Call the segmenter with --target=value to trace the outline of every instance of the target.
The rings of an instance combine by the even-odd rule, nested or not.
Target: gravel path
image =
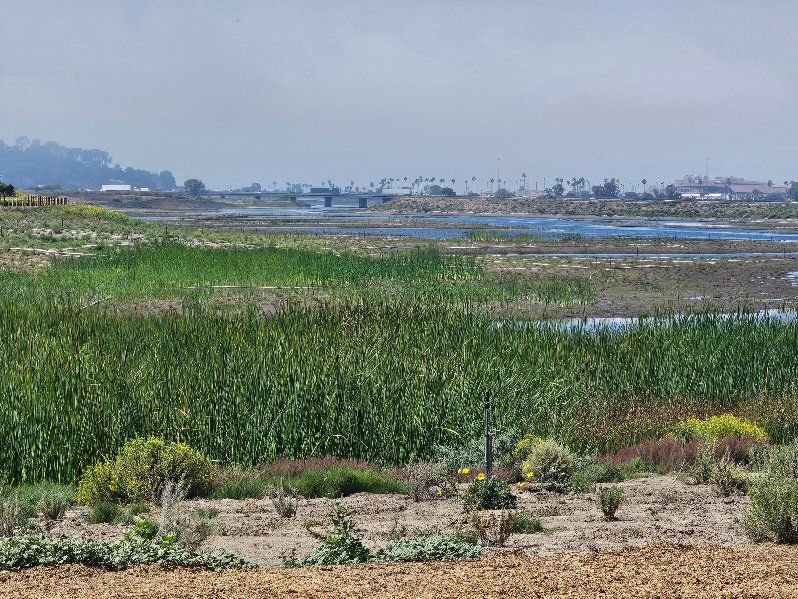
[[[156,567],[137,568],[122,572],[104,572],[80,566],[37,568],[26,571],[0,574],[0,597],[68,597],[100,599],[105,597],[192,598],[322,597],[327,598],[360,597],[580,597],[798,597],[798,547],[767,545],[746,546],[739,548],[712,546],[683,546],[651,544],[641,548],[630,548],[618,551],[591,551],[553,557],[532,557],[516,554],[494,556],[471,562],[350,566],[277,570],[211,572],[184,570],[163,570]]]

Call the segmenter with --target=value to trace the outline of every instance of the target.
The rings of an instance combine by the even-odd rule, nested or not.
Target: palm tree
[[[493,192],[493,187],[495,180],[494,178],[490,178],[489,180],[490,184],[490,189],[491,195]]]

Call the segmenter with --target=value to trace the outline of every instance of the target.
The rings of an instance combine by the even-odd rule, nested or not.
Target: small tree
[[[15,191],[14,186],[10,184],[4,183],[0,180],[0,196],[13,196]]]
[[[202,194],[205,190],[205,185],[201,180],[192,178],[185,181],[184,183],[184,187],[187,193],[192,196],[198,196]]]

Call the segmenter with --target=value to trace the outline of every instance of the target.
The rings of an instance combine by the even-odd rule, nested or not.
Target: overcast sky
[[[205,0],[78,0],[74,1],[0,0],[0,138],[11,143],[19,135],[110,152],[119,164],[152,170],[172,169],[178,181],[197,176],[212,186],[291,181],[367,183],[382,177],[429,176],[479,179],[478,187],[496,173],[497,157],[510,188],[524,170],[531,181],[581,175],[593,180],[615,175],[627,181],[666,181],[687,173],[703,173],[708,155],[711,175],[735,175],[775,181],[798,177],[795,144],[798,139],[798,52],[795,35],[798,1],[679,1],[611,0],[576,1],[358,0],[217,1]]]

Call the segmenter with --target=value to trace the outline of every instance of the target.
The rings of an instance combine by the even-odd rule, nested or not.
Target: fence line
[[[0,196],[0,207],[32,207],[69,205],[69,197],[63,196],[43,196],[27,194],[12,196]]]

